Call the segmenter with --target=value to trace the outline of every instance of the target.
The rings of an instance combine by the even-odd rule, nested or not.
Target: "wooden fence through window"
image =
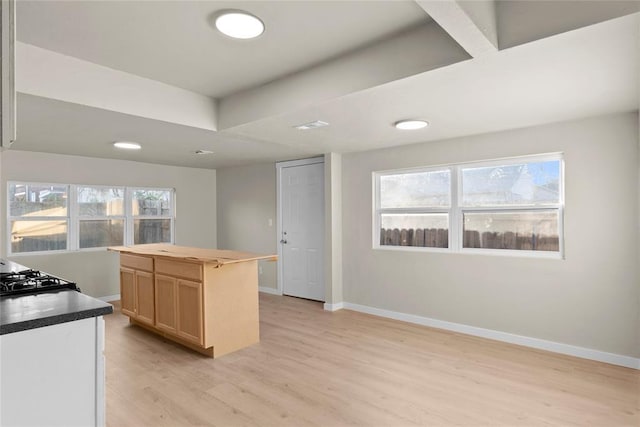
[[[429,229],[386,229],[382,228],[380,235],[380,244],[384,246],[406,246],[429,247],[448,248],[448,229],[437,229],[433,228]]]
[[[549,236],[537,233],[527,234],[522,234],[511,232],[491,232],[487,231],[482,233],[476,230],[464,230],[463,247],[468,248],[509,249],[516,250],[559,251],[559,236]],[[448,229],[388,229],[382,228],[380,234],[380,246],[404,246],[448,248]]]

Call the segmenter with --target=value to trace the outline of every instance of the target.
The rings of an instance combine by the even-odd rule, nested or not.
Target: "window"
[[[379,200],[378,215],[380,226],[380,245],[387,246],[410,246],[447,248],[449,244],[448,234],[449,226],[449,213],[451,206],[451,172],[448,168],[438,170],[423,170],[414,172],[382,174],[378,177]]]
[[[561,207],[560,176],[560,159],[547,160],[510,163],[476,167],[461,167],[461,210],[463,221],[463,248],[474,248],[560,252],[560,239],[559,230]]]
[[[58,250],[67,249],[69,221],[68,196],[70,187],[66,185],[16,184],[10,184],[8,194],[8,204],[9,213],[8,217],[10,233],[10,252],[13,253]]]
[[[166,242],[173,242],[174,205],[174,190],[95,186],[23,183],[10,182],[8,192],[8,220],[10,233],[9,254],[101,248],[115,245]]]
[[[124,239],[125,210],[124,205],[124,188],[94,187],[77,187],[77,193],[79,232],[79,249],[123,245]]]
[[[375,195],[374,247],[388,247],[442,248],[450,251],[465,252],[537,254],[536,256],[560,256],[562,251],[563,185],[562,159],[561,155],[546,155],[479,163],[452,165],[436,168],[374,173]]]
[[[133,243],[138,244],[167,242],[171,241],[172,214],[171,203],[171,190],[162,190],[134,189],[133,192]]]

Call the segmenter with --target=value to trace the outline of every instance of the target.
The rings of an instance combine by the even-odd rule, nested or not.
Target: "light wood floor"
[[[540,351],[343,310],[332,313],[323,311],[320,303],[292,298],[260,294],[261,343],[214,360],[209,359],[134,326],[118,311],[106,318],[107,400],[107,426],[112,427],[141,426],[336,426],[487,425],[640,426],[640,371]]]

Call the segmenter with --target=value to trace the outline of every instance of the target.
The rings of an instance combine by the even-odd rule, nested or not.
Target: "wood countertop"
[[[229,250],[209,249],[179,246],[168,244],[145,244],[141,245],[121,246],[109,247],[108,250],[126,253],[142,255],[163,257],[180,259],[214,264],[217,266],[255,260],[264,260],[277,261],[277,255],[264,255],[247,252]]]

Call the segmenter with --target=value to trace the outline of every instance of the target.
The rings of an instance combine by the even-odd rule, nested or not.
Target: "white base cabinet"
[[[105,426],[105,371],[104,348],[104,318],[99,316],[0,336],[0,427],[27,426],[83,426]]]

